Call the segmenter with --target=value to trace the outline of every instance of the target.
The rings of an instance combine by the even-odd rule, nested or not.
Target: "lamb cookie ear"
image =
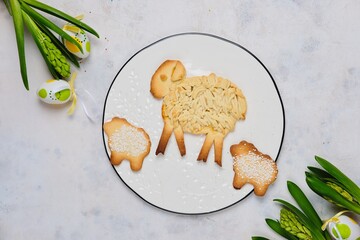
[[[184,79],[186,75],[186,71],[184,66],[181,61],[176,61],[176,64],[173,70],[171,77],[171,79],[173,82],[178,81]]]

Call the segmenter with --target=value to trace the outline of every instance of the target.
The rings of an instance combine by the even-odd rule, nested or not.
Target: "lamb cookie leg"
[[[220,166],[222,166],[222,154],[223,146],[224,136],[220,133],[216,135],[214,141],[215,162]]]
[[[173,131],[173,127],[168,120],[164,120],[164,126],[160,140],[156,151],[156,155],[158,155],[160,153],[164,154],[166,147],[168,143],[168,141]]]
[[[205,162],[207,161],[208,155],[211,148],[213,144],[214,140],[214,136],[210,133],[209,132],[206,136],[204,143],[198,156],[197,160],[201,160]]]
[[[176,127],[174,130],[174,132],[177,143],[181,156],[184,156],[186,153],[186,149],[184,141],[184,133],[181,127]]]
[[[235,174],[233,180],[233,185],[235,189],[240,189],[247,183],[245,178],[241,178],[238,174],[238,173],[235,172]]]

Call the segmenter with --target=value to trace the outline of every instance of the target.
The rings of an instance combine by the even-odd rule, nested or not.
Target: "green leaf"
[[[270,239],[263,237],[258,236],[254,236],[250,239],[255,240],[270,240]]]
[[[316,227],[317,227],[321,228],[322,224],[322,220],[320,218],[312,205],[301,189],[294,183],[290,181],[287,182],[288,189],[290,193],[300,208],[302,210],[312,223],[316,225]]]
[[[41,25],[45,25],[47,27],[57,33],[63,38],[64,38],[75,45],[79,48],[82,53],[83,51],[83,50],[80,44],[74,39],[70,36],[64,31],[55,24],[37,12],[30,7],[25,3],[22,2],[21,6],[24,11],[36,22]]]
[[[265,219],[266,222],[269,227],[274,231],[283,237],[290,240],[297,240],[298,238],[294,236],[281,227],[279,222],[275,220],[271,219]]]
[[[36,23],[25,13],[27,12],[23,12],[23,17],[26,24],[37,46],[41,53],[50,72],[55,79],[60,79],[61,77],[58,72],[57,72],[53,66],[49,61],[45,52],[41,45],[39,38],[39,31],[40,31],[37,27]]]
[[[9,0],[3,0],[4,3],[10,15],[12,16],[11,8],[10,5]]]
[[[306,171],[305,174],[306,176],[309,175],[316,177],[322,181],[326,183],[330,182],[342,187],[344,190],[346,189],[339,181],[322,169],[321,169],[314,167],[308,167],[311,172]]]
[[[339,181],[345,188],[348,192],[356,198],[359,203],[360,201],[360,189],[358,185],[356,184],[341,171],[336,167],[332,164],[326,160],[318,156],[315,156],[316,161],[331,175]]]
[[[17,43],[18,52],[20,67],[23,83],[26,89],[29,90],[28,79],[27,75],[26,62],[25,55],[24,34],[24,27],[22,15],[22,11],[19,3],[18,0],[10,0],[10,6],[13,18],[14,25]]]
[[[37,24],[37,25],[41,31],[45,33],[51,40],[57,48],[61,51],[64,56],[72,62],[75,66],[80,67],[80,65],[77,59],[72,53],[67,50],[65,46],[61,42],[52,32],[45,27],[39,24]]]
[[[330,174],[322,169],[314,167],[308,166],[308,168],[312,173],[316,175],[320,178],[333,178]]]
[[[71,16],[57,9],[45,4],[35,0],[21,0],[29,5],[42,11],[62,19],[77,26],[82,29],[94,35],[99,38],[99,36],[97,32],[92,28],[86,24]]]
[[[323,223],[313,206],[301,189],[294,183],[290,181],[287,182],[288,189],[290,193],[302,211],[315,226],[316,228],[321,229],[321,227]],[[326,231],[325,234],[326,239],[331,239],[330,235]]]
[[[321,240],[325,240],[327,239],[323,236],[323,232],[321,230],[321,228],[319,228],[313,225],[313,224],[307,216],[297,208],[293,205],[283,200],[279,199],[274,199],[274,201],[276,201],[282,204],[295,214],[299,219],[300,222],[310,230],[314,238],[314,239]]]
[[[306,181],[309,187],[316,193],[320,196],[326,199],[330,199],[334,202],[341,206],[358,214],[360,214],[360,206],[348,200],[332,188],[315,176],[311,174],[308,173],[306,176]]]

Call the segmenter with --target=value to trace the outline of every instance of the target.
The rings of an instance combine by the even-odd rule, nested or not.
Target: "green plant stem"
[[[24,39],[24,27],[21,7],[18,1],[19,0],[10,0],[10,6],[13,20],[14,24],[16,38],[19,58],[20,68],[23,83],[26,89],[29,90],[28,80],[26,66],[25,52]]]
[[[11,8],[10,5],[9,0],[3,0],[4,3],[10,15],[12,16]]]

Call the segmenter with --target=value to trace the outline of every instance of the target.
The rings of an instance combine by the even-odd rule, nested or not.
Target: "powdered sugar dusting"
[[[271,184],[273,177],[276,173],[275,161],[267,159],[260,155],[258,155],[250,151],[248,154],[234,157],[234,163],[235,171],[243,178],[251,179],[259,184]]]
[[[113,133],[110,137],[109,145],[111,150],[113,151],[120,152],[126,152],[131,155],[136,157],[137,156],[146,151],[147,145],[148,143],[144,135],[138,130],[134,127],[123,125]]]

